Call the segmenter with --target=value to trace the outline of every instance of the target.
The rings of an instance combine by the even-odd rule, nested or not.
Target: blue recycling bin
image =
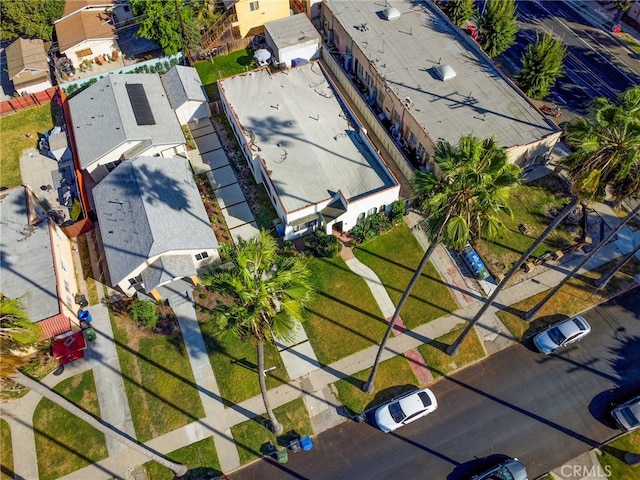
[[[303,451],[308,451],[312,449],[313,447],[313,443],[310,437],[308,436],[304,436],[299,440],[300,444],[301,447]]]
[[[80,310],[78,313],[78,319],[81,321],[85,321],[90,322],[92,321],[92,317],[89,311],[87,310]]]

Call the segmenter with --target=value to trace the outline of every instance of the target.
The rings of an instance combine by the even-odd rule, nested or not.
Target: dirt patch
[[[179,325],[176,317],[171,307],[164,305],[155,306],[158,314],[158,321],[155,329],[147,328],[134,321],[128,312],[128,307],[134,299],[123,298],[112,302],[110,305],[115,316],[118,327],[126,332],[127,338],[127,346],[134,350],[138,350],[140,341],[145,338],[150,338],[156,335],[171,335],[179,330]]]
[[[220,294],[203,285],[199,285],[194,289],[193,294],[194,304],[196,312],[196,316],[199,323],[210,320],[212,312],[215,307],[218,303],[222,302],[223,298]]]
[[[215,235],[219,243],[227,243],[232,241],[231,235],[228,229],[222,212],[206,174],[200,174],[195,177],[197,186],[208,217]]]

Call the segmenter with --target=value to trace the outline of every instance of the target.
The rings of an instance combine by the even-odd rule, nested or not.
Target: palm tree
[[[505,276],[479,310],[474,317],[465,327],[454,343],[447,348],[447,353],[452,356],[456,356],[462,342],[471,329],[477,322],[491,305],[498,295],[504,288],[512,277],[517,272],[527,259],[529,259],[532,253],[571,212],[578,205],[578,198],[576,196],[554,219],[545,230],[510,269]]]
[[[60,395],[46,386],[20,372],[18,368],[24,364],[23,357],[16,354],[15,350],[36,345],[41,338],[41,328],[30,321],[20,299],[7,299],[3,297],[1,305],[0,354],[1,373],[3,378],[10,378],[16,382],[34,391],[92,426],[104,434],[122,443],[130,448],[173,471],[177,477],[187,474],[187,467],[183,464],[172,462],[143,444],[138,443],[119,430],[102,420],[98,419],[76,406]]]
[[[519,86],[527,96],[539,99],[546,97],[549,93],[550,88],[556,83],[557,78],[564,74],[563,67],[563,62],[566,52],[566,48],[561,40],[555,38],[547,33],[545,33],[541,36],[537,36],[535,43],[528,45],[526,50],[522,56],[523,67],[517,78]]]
[[[474,0],[448,0],[442,7],[443,12],[448,16],[452,23],[460,27],[464,27],[467,21],[474,16],[477,11]]]
[[[626,197],[636,197],[640,192],[640,180],[637,175],[640,170],[640,86],[632,87],[621,94],[616,104],[604,98],[597,98],[593,103],[588,117],[569,124],[566,128],[566,142],[575,149],[571,154],[564,158],[561,164],[566,168],[578,194],[588,200],[603,201],[607,193],[612,194],[614,203],[618,203]],[[569,274],[560,282],[536,305],[525,314],[525,318],[529,319],[577,273],[581,267],[603,248],[638,211],[638,206],[623,219],[617,227],[579,262]]]
[[[257,236],[247,241],[240,240],[237,245],[224,244],[221,248],[222,258],[228,258],[229,262],[221,266],[211,266],[203,275],[202,283],[227,298],[216,306],[213,319],[217,324],[220,335],[229,334],[237,336],[240,340],[253,343],[257,347],[259,385],[264,404],[271,423],[273,432],[277,435],[282,434],[283,428],[274,415],[268,399],[264,370],[264,342],[272,343],[276,340],[287,341],[294,339],[301,322],[304,309],[313,298],[313,290],[311,284],[311,274],[306,263],[299,257],[282,255],[278,253],[276,241],[263,229]]]
[[[421,208],[427,217],[426,228],[429,235],[430,244],[400,300],[391,319],[379,348],[368,381],[362,386],[365,393],[373,391],[375,378],[382,353],[403,306],[439,242],[459,250],[473,238],[481,237],[492,239],[505,227],[496,214],[503,212],[511,216],[511,211],[507,203],[510,189],[519,184],[520,167],[509,163],[506,151],[498,146],[494,138],[482,139],[470,135],[461,138],[456,146],[440,139],[433,154],[433,159],[438,175],[423,171],[416,172],[413,182],[416,192],[426,198]]]
[[[483,49],[490,57],[495,58],[516,43],[516,35],[519,29],[516,14],[516,7],[515,0],[486,0],[482,15],[478,20],[478,26],[480,30],[480,43]]]

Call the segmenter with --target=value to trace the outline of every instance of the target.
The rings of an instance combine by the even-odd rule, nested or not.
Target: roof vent
[[[401,14],[397,8],[393,7],[388,7],[382,11],[382,14],[385,19],[389,21],[394,20],[400,18]]]
[[[446,64],[444,65],[440,65],[435,68],[436,73],[441,80],[443,81],[447,81],[455,77],[456,73],[450,65]]]

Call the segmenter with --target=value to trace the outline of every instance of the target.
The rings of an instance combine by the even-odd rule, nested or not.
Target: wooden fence
[[[16,112],[20,110],[50,103],[53,97],[56,95],[57,89],[56,87],[52,87],[44,91],[25,95],[8,100],[0,103],[0,115]]]

